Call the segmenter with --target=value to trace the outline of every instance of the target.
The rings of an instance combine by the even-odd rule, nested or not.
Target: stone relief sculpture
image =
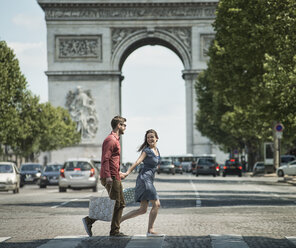
[[[57,41],[56,43],[57,47],[57,56],[59,59],[70,58],[96,58],[100,60],[101,60],[101,36],[90,38],[92,37],[78,37],[72,36],[70,37],[56,37]]]
[[[200,38],[201,40],[200,39],[201,47],[201,60],[207,60],[208,58],[208,54],[209,48],[213,39],[215,38],[215,35],[213,34],[201,34]]]
[[[94,7],[91,9],[85,7],[81,4],[81,8],[76,8],[66,7],[57,8],[53,7],[45,10],[46,20],[63,19],[63,20],[80,19],[98,20],[99,19],[132,19],[136,18],[153,19],[157,18],[160,19],[176,19],[180,18],[193,19],[201,18],[199,19],[208,18],[213,18],[215,15],[216,5],[211,6],[210,2],[208,6],[204,6],[196,5],[188,3],[185,3],[181,6],[163,6],[155,4],[155,6],[148,6],[144,4],[136,4],[133,6],[116,6],[116,4],[112,7],[101,6],[99,7]]]
[[[138,31],[142,29],[134,28],[112,28],[112,53],[113,53],[118,45],[123,40],[128,36],[133,33],[137,32]]]
[[[68,109],[72,118],[77,124],[77,131],[81,133],[82,142],[89,139],[94,138],[97,132],[98,126],[97,114],[96,113],[95,104],[90,92],[90,90],[83,90],[79,85],[75,91],[69,91],[66,98],[66,106]]]
[[[183,44],[186,48],[190,55],[191,53],[191,28],[189,27],[167,27],[165,28],[158,28],[158,30],[163,30],[170,33],[179,39]]]
[[[163,27],[161,28],[156,28],[155,31],[159,30],[160,31],[164,31],[169,33],[174,36],[186,47],[187,51],[191,54],[191,28],[189,27]],[[112,54],[120,43],[129,36],[135,34],[135,32],[141,31],[145,30],[143,31],[150,32],[145,28],[112,28]]]

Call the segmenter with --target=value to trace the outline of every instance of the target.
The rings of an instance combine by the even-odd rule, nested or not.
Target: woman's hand
[[[119,173],[121,179],[125,179],[126,175],[127,177],[126,173],[120,172]]]

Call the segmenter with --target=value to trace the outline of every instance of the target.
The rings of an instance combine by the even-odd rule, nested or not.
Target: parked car
[[[182,163],[178,161],[176,161],[174,162],[175,168],[175,173],[178,173],[183,174],[183,170]]]
[[[296,160],[293,161],[288,163],[288,164],[280,166],[281,167],[277,168],[276,173],[279,177],[282,177],[286,175],[296,175]]]
[[[16,165],[12,162],[0,162],[0,191],[7,191],[12,190],[14,194],[15,193],[19,193],[20,183],[20,174]]]
[[[191,172],[192,170],[191,166],[191,162],[187,161],[183,161],[182,163],[181,161],[182,169],[184,172]]]
[[[235,160],[236,159],[231,159],[226,161],[224,166],[223,169],[223,177],[225,177],[227,175],[238,175],[240,178],[242,175],[242,167],[241,163]]]
[[[49,185],[58,185],[58,181],[60,173],[60,169],[62,168],[62,164],[53,163],[45,166],[44,170],[42,171],[39,183],[39,187],[42,188],[46,188],[48,184]]]
[[[198,158],[196,165],[196,167],[195,172],[196,176],[203,175],[213,175],[213,177],[216,177],[217,174],[216,169],[216,163],[214,159],[212,158]]]
[[[98,172],[96,168],[91,159],[83,158],[78,159],[70,159],[66,161],[60,171],[59,184],[59,192],[66,192],[68,188],[77,189],[85,189],[92,188],[94,193],[97,191],[98,177]]]
[[[161,160],[161,161],[157,168],[157,173],[160,174],[161,172],[165,172],[170,173],[174,175],[175,173],[175,166],[172,161],[173,160]]]
[[[20,186],[22,187],[26,184],[36,184],[39,182],[41,175],[42,168],[43,168],[41,164],[35,163],[22,163],[20,169],[21,181]]]
[[[265,173],[265,167],[264,162],[257,162],[254,164],[253,171],[253,175],[259,174],[261,173]]]
[[[296,157],[293,155],[281,155],[281,166],[284,165],[288,164],[288,163],[293,161],[296,160]]]

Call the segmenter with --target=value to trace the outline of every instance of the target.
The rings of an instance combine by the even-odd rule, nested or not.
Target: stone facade
[[[99,155],[103,140],[110,130],[110,121],[113,116],[121,113],[121,82],[123,78],[121,74],[121,68],[128,55],[141,46],[152,44],[162,45],[174,51],[184,64],[183,76],[186,87],[186,124],[187,152],[196,154],[213,152],[211,143],[194,128],[194,117],[197,107],[195,100],[194,83],[199,72],[206,68],[208,46],[214,37],[214,32],[211,25],[215,17],[215,11],[218,1],[214,0],[153,0],[149,1],[143,0],[65,0],[61,1],[55,0],[37,0],[44,11],[47,27],[48,70],[49,100],[53,105],[67,107],[67,97],[79,87],[84,93],[92,96],[92,110],[97,117],[89,123],[96,124],[93,132],[82,140],[81,144],[74,147],[65,148],[61,151],[51,152],[49,159],[53,161],[62,161],[72,155],[86,157]]]

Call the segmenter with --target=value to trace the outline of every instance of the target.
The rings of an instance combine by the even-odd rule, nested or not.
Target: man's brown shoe
[[[121,232],[113,234],[110,234],[111,237],[127,237],[127,235],[126,235]]]

